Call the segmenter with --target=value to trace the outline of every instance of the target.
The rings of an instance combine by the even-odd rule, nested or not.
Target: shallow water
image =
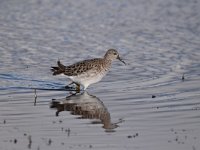
[[[200,55],[199,49],[200,45],[200,23],[199,2],[195,0],[189,2],[183,0],[127,1],[123,2],[98,0],[74,1],[29,0],[31,1],[22,0],[16,1],[0,1],[0,113],[0,149],[4,150],[17,149],[15,150],[32,149],[117,149],[166,150],[170,149],[183,150],[195,150],[200,149]],[[108,48],[116,48],[126,62],[126,66],[119,61],[115,61],[110,71],[102,81],[90,86],[85,93],[73,95],[68,91],[64,90],[64,86],[69,83],[65,77],[53,76],[49,69],[59,59],[66,65],[85,59],[103,56]]]

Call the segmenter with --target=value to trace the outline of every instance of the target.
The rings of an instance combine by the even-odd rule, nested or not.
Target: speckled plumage
[[[79,85],[82,85],[84,88],[84,90],[91,84],[98,82],[103,78],[108,71],[111,66],[112,61],[116,59],[118,59],[124,63],[120,58],[118,52],[114,49],[109,49],[106,53],[103,58],[98,58],[81,61],[74,64],[68,66],[64,66],[60,61],[57,61],[57,65],[59,66],[53,67],[52,68],[53,75],[65,74],[63,75],[65,75],[74,82]]]

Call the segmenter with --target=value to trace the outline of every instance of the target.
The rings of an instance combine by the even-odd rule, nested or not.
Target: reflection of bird
[[[95,96],[91,95],[90,95],[86,92],[82,92],[84,93],[73,95],[71,95],[63,99],[57,100],[53,100],[51,104],[51,108],[56,108],[57,110],[56,115],[58,116],[60,112],[65,111],[70,111],[72,115],[78,115],[82,116],[78,118],[93,119],[99,119],[102,124],[103,124],[103,128],[108,129],[108,130],[105,131],[112,131],[109,129],[114,129],[114,128],[118,127],[117,123],[111,123],[111,119],[110,114],[105,106],[101,100]],[[98,122],[94,122],[92,123],[96,123]]]
[[[105,75],[108,71],[111,66],[112,60],[113,62],[116,58],[125,64],[125,62],[119,57],[119,53],[114,49],[109,49],[106,53],[103,58],[98,58],[86,60],[79,62],[69,66],[64,66],[59,60],[57,63],[58,66],[52,68],[53,75],[65,74],[63,75],[65,75],[74,82],[71,83],[75,83],[77,86],[77,90],[80,91],[80,85],[82,85],[84,89],[85,90],[89,85],[100,81]]]

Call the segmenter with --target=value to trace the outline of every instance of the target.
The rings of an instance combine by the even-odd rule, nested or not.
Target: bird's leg
[[[76,86],[76,92],[79,93],[80,93],[80,84],[76,83],[75,82]]]
[[[66,88],[64,89],[68,89],[72,87],[69,86],[75,83],[76,82],[72,82],[64,87]]]
[[[69,85],[75,84],[75,82],[71,82]]]

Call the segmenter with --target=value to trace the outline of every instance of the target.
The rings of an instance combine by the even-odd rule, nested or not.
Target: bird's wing
[[[65,67],[65,70],[64,74],[68,76],[76,76],[88,71],[92,69],[96,69],[97,68],[98,70],[99,65],[102,61],[102,59],[101,58],[98,58],[94,59],[86,60],[79,62],[78,62],[72,65],[68,66]]]

